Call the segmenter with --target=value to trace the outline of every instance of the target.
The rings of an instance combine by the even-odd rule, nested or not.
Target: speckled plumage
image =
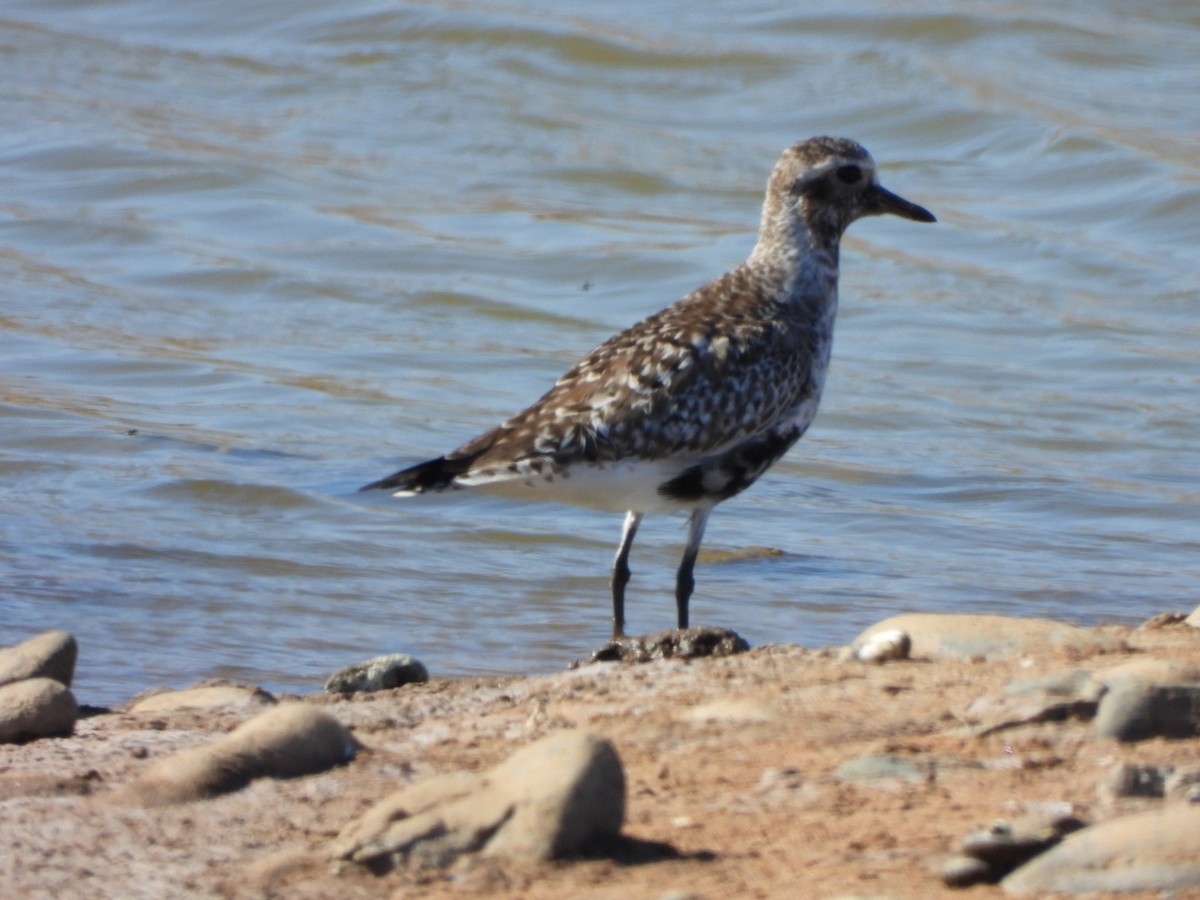
[[[675,510],[691,511],[688,545],[677,578],[678,625],[686,628],[694,562],[711,507],[747,488],[803,434],[816,413],[829,362],[837,300],[839,241],[847,225],[862,216],[892,213],[919,221],[934,221],[932,214],[880,188],[870,154],[853,140],[819,137],[798,143],[784,151],[770,176],[756,245],[746,262],[672,305],[609,339],[572,366],[540,400],[495,428],[442,457],[403,470],[363,488],[390,489],[401,495],[456,488],[477,488],[512,496],[553,500],[627,512],[625,532],[613,571],[614,633],[623,633],[623,603],[630,545],[644,513]]]

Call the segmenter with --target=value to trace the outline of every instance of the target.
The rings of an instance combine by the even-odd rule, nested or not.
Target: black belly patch
[[[746,489],[791,447],[802,436],[799,427],[782,432],[769,434],[746,442],[723,455],[694,465],[658,488],[659,495],[683,502],[693,502],[707,499],[718,503]]]

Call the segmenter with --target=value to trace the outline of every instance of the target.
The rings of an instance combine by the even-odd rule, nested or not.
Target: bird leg
[[[694,509],[689,519],[687,544],[677,573],[676,590],[678,629],[686,629],[688,625],[688,603],[694,587],[693,569],[704,534],[711,507]]]
[[[613,603],[613,638],[624,637],[624,596],[625,588],[631,576],[628,560],[632,544],[644,514],[630,510],[627,514],[624,522],[621,542],[613,565],[611,582]]]

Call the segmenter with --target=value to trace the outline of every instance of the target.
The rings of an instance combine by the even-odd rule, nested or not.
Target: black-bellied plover
[[[746,262],[670,306],[609,339],[570,368],[540,400],[497,427],[443,456],[402,470],[362,488],[394,490],[396,496],[469,487],[516,498],[560,501],[627,514],[612,571],[613,634],[624,634],[624,602],[631,546],[644,514],[671,511],[690,512],[686,546],[676,577],[677,625],[686,628],[696,558],[711,509],[750,486],[801,437],[815,416],[829,364],[836,307],[840,236],[853,221],[865,216],[892,214],[920,222],[936,221],[931,213],[881,187],[872,157],[858,142],[818,136],[785,149],[770,175],[756,244]]]

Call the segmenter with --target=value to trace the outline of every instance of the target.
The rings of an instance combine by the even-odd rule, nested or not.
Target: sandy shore
[[[1151,658],[1192,666],[1200,659],[1200,629],[1174,622],[1161,627],[1086,629],[1091,639],[1023,649],[994,658],[926,656],[880,665],[846,662],[836,650],[767,645],[729,658],[598,665],[546,676],[441,680],[370,694],[301,698],[336,716],[366,748],[352,763],[319,774],[285,780],[265,778],[226,796],[156,808],[111,803],[111,794],[156,759],[213,741],[258,711],[253,705],[84,713],[72,735],[0,747],[0,892],[7,896],[102,897],[674,897],[927,897],[948,894],[937,869],[967,833],[1003,818],[1041,810],[1067,810],[1089,824],[1162,804],[1162,798],[1114,796],[1112,774],[1121,763],[1167,768],[1200,763],[1200,739],[1157,738],[1128,744],[1098,737],[1087,714],[986,730],[975,712],[981,699],[1002,697],[1009,683],[1078,670],[1094,673]],[[443,870],[401,868],[380,876],[353,865],[332,865],[326,849],[340,829],[389,792],[439,773],[485,770],[537,738],[565,728],[583,728],[613,742],[626,772],[627,800],[623,840],[603,857],[542,864],[471,862]],[[895,768],[873,775],[846,764],[880,757]],[[1001,888],[983,884],[967,891],[974,898],[1006,896]]]

